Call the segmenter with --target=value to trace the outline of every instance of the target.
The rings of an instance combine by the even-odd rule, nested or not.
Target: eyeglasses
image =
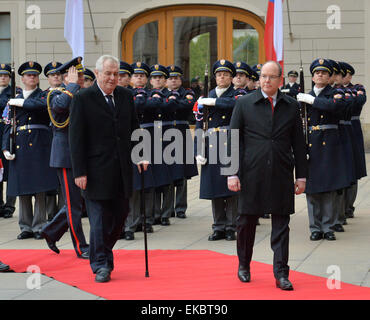
[[[275,75],[269,76],[265,75],[261,75],[261,78],[265,80],[275,80],[280,78],[280,77]]]

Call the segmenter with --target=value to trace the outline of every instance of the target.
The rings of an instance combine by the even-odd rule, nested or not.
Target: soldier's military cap
[[[239,62],[234,63],[234,66],[236,70],[236,73],[242,73],[246,74],[247,77],[251,78],[253,72],[251,68],[247,63],[238,61]]]
[[[120,61],[119,75],[120,74],[129,74],[130,77],[134,72],[134,70],[132,66],[126,62],[122,61]]]
[[[151,66],[150,71],[150,76],[165,76],[163,77],[167,78],[169,77],[169,73],[167,69],[167,68],[162,65],[158,64],[154,64],[156,65]]]
[[[7,64],[2,64],[4,63],[0,64],[0,74],[6,74],[10,76],[11,72],[11,66]]]
[[[252,67],[252,68],[258,75],[259,76],[261,71],[262,65],[263,64],[257,64]]]
[[[133,73],[139,74],[140,73],[145,74],[148,78],[150,74],[150,68],[146,63],[142,62],[137,62],[130,65],[133,69]]]
[[[84,78],[87,79],[91,79],[89,80],[94,81],[96,77],[95,76],[94,72],[91,70],[87,68],[85,68],[84,73]]]
[[[18,69],[18,74],[22,76],[25,74],[35,74],[39,75],[42,71],[42,68],[40,64],[36,62],[32,61],[30,61],[23,63]]]
[[[335,60],[329,59],[328,59],[332,67],[333,73],[338,74],[339,74],[343,71],[341,71],[341,67]]]
[[[333,72],[332,65],[328,59],[327,59],[320,58],[313,61],[310,66],[310,71],[312,75],[317,71],[325,71],[329,72],[329,75],[332,75]]]
[[[215,62],[212,69],[213,74],[216,75],[217,72],[222,71],[226,71],[231,73],[234,78],[236,74],[236,70],[234,66],[230,61],[223,59],[222,59]]]
[[[65,63],[58,68],[57,71],[63,74],[67,72],[70,67],[75,66],[78,72],[84,72],[84,68],[81,62],[82,62],[83,58],[81,57],[76,57],[71,60]]]
[[[255,69],[252,68],[252,70],[251,68],[252,72],[251,79],[255,81],[258,81],[259,79],[259,73],[256,72]]]
[[[50,74],[56,73],[58,72],[57,70],[62,64],[63,63],[53,61],[51,62],[45,66],[44,70],[44,74],[46,77]]]
[[[345,62],[341,62],[342,68],[344,69],[345,73],[345,75],[348,74],[354,75],[355,73],[355,71],[353,67],[349,64]]]
[[[298,77],[298,72],[296,70],[292,70],[288,72],[288,77],[291,76]]]
[[[345,77],[347,72],[346,72],[345,68],[346,69],[342,62],[340,62],[338,61],[337,63],[340,69],[340,73],[341,73],[343,77]]]
[[[173,65],[171,65],[167,67],[167,69],[169,73],[169,77],[174,77],[178,76],[182,77],[183,75],[183,71],[179,66]]]

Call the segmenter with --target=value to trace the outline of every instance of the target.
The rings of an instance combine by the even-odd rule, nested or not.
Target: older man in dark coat
[[[272,218],[271,246],[274,253],[273,269],[277,287],[286,290],[292,290],[293,286],[288,279],[289,272],[288,259],[290,214],[294,214],[294,193],[299,194],[304,191],[307,168],[307,163],[304,139],[298,104],[294,99],[283,94],[278,90],[282,72],[279,64],[272,61],[265,64],[261,70],[261,88],[250,94],[238,99],[231,119],[230,128],[239,130],[241,161],[238,176],[232,176],[228,178],[228,188],[235,192],[240,191],[239,195],[237,229],[237,249],[239,260],[238,277],[243,282],[250,282],[250,265],[254,243],[257,219],[264,214],[271,213]],[[296,183],[292,172],[295,166],[295,173]]]

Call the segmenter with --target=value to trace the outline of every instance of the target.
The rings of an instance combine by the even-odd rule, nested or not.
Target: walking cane
[[[141,203],[140,207],[143,223],[144,238],[145,254],[145,264],[146,266],[145,277],[149,277],[148,262],[148,258],[147,239],[146,220],[145,207],[145,202],[144,183],[144,165],[140,164],[141,174]]]

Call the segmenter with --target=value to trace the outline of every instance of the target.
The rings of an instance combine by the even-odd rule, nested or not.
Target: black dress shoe
[[[154,223],[153,221],[153,225],[157,225],[161,224],[161,219],[159,218],[155,218]]]
[[[51,240],[50,239],[46,233],[41,231],[41,234],[46,241],[49,248],[53,251],[58,254],[60,253],[60,250],[57,248],[56,243]]]
[[[135,232],[139,232],[143,231],[143,227],[142,223],[139,223],[136,228],[135,231]]]
[[[125,240],[134,240],[134,233],[130,231],[126,231],[128,232],[125,232]]]
[[[348,224],[346,219],[344,219],[343,225],[347,225]]]
[[[227,241],[231,241],[236,240],[236,238],[235,231],[231,230],[227,230],[226,233],[225,238]]]
[[[265,214],[261,217],[264,219],[270,219],[270,214]]]
[[[354,218],[354,213],[350,211],[349,211],[345,213],[345,217],[348,218]]]
[[[17,239],[26,239],[33,238],[34,234],[33,236],[33,232],[26,231],[22,231],[17,237]]]
[[[317,241],[323,239],[323,233],[321,232],[315,231],[311,233],[310,240],[313,241]]]
[[[34,235],[34,239],[39,240],[44,239],[44,238],[41,233],[42,232],[35,232]]]
[[[294,290],[291,282],[286,278],[283,277],[278,280],[276,280],[276,287],[282,289],[280,290],[285,290],[289,291]]]
[[[240,265],[239,264],[238,273],[238,277],[241,282],[249,282],[251,281],[251,277],[249,268],[244,267]]]
[[[177,215],[177,218],[184,219],[187,217],[185,213],[186,212],[179,212],[175,215]]]
[[[173,211],[171,214],[171,217],[175,217],[176,215],[175,211],[174,213]]]
[[[342,225],[341,224],[337,224],[332,227],[333,231],[338,232],[343,232],[345,231]]]
[[[217,230],[215,231],[209,236],[208,241],[214,241],[218,240],[225,239],[225,232],[223,231]]]
[[[170,223],[169,218],[162,218],[161,220],[161,224],[162,226],[166,226],[170,225]]]
[[[4,211],[3,217],[6,218],[12,218],[13,216],[13,212],[14,214],[15,208],[13,207],[6,207],[5,206]]]
[[[77,255],[78,258],[83,259],[89,259],[89,252],[87,251],[83,251],[81,255]]]
[[[154,232],[153,229],[152,225],[147,224],[145,227],[146,234],[147,233],[153,233]]]
[[[110,270],[105,268],[100,268],[96,273],[95,282],[96,282],[102,283],[107,282],[111,280],[110,274],[111,272]]]
[[[333,232],[327,232],[325,233],[324,234],[324,239],[331,241],[336,240],[336,238]]]
[[[0,272],[4,272],[9,270],[10,268],[9,266],[5,264],[0,261]]]

